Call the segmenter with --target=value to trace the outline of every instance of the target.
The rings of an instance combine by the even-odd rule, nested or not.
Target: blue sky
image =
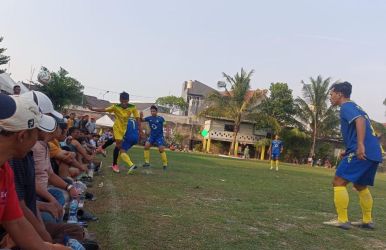
[[[127,90],[134,100],[147,101],[169,94],[180,95],[183,80],[198,80],[215,88],[217,80],[222,80],[222,71],[232,75],[243,68],[256,70],[251,84],[255,88],[269,88],[270,82],[287,82],[294,91],[294,97],[301,95],[301,81],[320,74],[325,77],[331,76],[335,80],[347,80],[353,84],[353,99],[365,109],[373,119],[386,123],[385,108],[382,103],[386,96],[386,1],[378,0],[335,0],[313,1],[305,0],[257,1],[203,0],[126,1],[64,0],[28,1],[6,0],[1,2],[0,35],[5,37],[1,46],[8,48],[7,55],[11,56],[10,72],[15,80],[26,80],[31,78],[31,68],[35,68],[34,79],[41,65],[56,71],[61,65],[86,86],[85,92],[101,98],[107,89],[113,92],[105,94],[106,99],[114,100],[118,91]]]

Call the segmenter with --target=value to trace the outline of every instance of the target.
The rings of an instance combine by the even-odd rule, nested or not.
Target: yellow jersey
[[[120,104],[115,104],[105,109],[106,112],[112,113],[115,115],[115,119],[113,127],[114,138],[117,140],[122,140],[127,127],[128,119],[131,118],[140,118],[139,113],[135,105],[129,103],[127,108],[123,108]]]

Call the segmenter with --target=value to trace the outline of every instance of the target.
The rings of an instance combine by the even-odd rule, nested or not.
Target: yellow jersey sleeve
[[[113,113],[115,110],[115,105],[111,105],[111,106],[106,108],[105,111],[111,113]]]
[[[140,118],[140,116],[137,108],[134,106],[132,113],[135,119],[136,118]]]

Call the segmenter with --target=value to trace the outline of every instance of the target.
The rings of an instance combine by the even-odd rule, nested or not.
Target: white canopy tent
[[[8,73],[4,73],[0,74],[0,90],[3,91],[4,91],[10,94],[13,94],[13,88],[15,85],[19,85],[21,88],[21,93],[24,93],[30,91],[22,84],[18,84],[12,79]]]
[[[114,122],[112,120],[108,115],[105,115],[100,118],[96,120],[96,123],[97,127],[106,127],[110,128],[113,127]]]

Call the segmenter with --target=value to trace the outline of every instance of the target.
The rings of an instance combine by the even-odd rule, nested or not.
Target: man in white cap
[[[23,158],[30,150],[37,140],[38,129],[49,132],[56,130],[56,121],[51,117],[41,114],[35,103],[23,97],[14,97],[0,94],[0,167],[0,223],[9,235],[2,239],[2,244],[6,240],[5,247],[9,243],[12,247],[12,241],[19,247],[25,249],[53,249],[53,245],[45,243],[29,222],[24,217],[19,205],[15,189],[13,172],[9,165],[8,160],[12,158]],[[56,245],[56,249],[69,249],[63,246]]]

